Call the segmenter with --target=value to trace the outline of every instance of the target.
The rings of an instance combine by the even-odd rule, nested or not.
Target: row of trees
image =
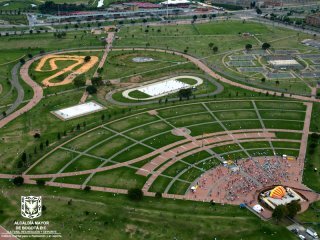
[[[68,3],[61,4],[57,4],[52,1],[46,1],[45,3],[41,4],[40,4],[38,8],[40,12],[46,14],[55,13],[59,11],[60,12],[81,11],[87,10],[87,6],[83,4],[66,4]]]
[[[271,48],[271,45],[269,43],[265,42],[266,43],[263,43],[261,47],[263,50],[267,50]],[[245,45],[245,49],[248,51],[252,50],[253,46],[253,45],[249,43]]]
[[[299,202],[297,201],[293,201],[286,205],[280,205],[275,208],[272,214],[272,217],[277,221],[279,221],[286,217],[294,218],[299,211],[301,210],[301,206]]]

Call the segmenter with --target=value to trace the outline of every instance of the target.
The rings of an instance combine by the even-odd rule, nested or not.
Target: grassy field
[[[224,92],[212,97],[140,106],[115,106],[105,101],[105,94],[116,87],[112,86],[100,87],[97,95],[90,96],[88,100],[94,100],[107,107],[104,111],[64,122],[52,115],[51,111],[78,104],[83,92],[82,88],[63,93],[66,88],[45,91],[46,97],[34,108],[0,130],[0,173],[20,173],[45,154],[59,145],[63,144],[37,164],[29,173],[36,174],[61,172],[66,173],[111,166],[139,158],[169,144],[180,144],[186,138],[171,134],[174,127],[185,127],[191,130],[190,136],[201,138],[205,134],[250,129],[274,128],[275,137],[270,142],[265,139],[250,141],[242,140],[240,144],[229,143],[211,146],[211,150],[228,160],[239,160],[253,156],[273,155],[273,150],[279,155],[284,154],[298,156],[306,108],[304,103],[250,92],[223,84]],[[261,221],[251,213],[236,206],[224,205],[164,199],[146,198],[141,202],[132,202],[124,195],[46,187],[28,186],[17,188],[7,181],[0,180],[0,224],[12,230],[12,221],[20,218],[20,195],[42,195],[47,208],[41,220],[50,220],[50,228],[60,231],[66,239],[99,239],[103,236],[113,239],[295,239],[293,235],[280,224]],[[160,27],[135,26],[123,27],[119,33],[119,39],[115,41],[114,47],[157,47],[176,50],[200,57],[210,65],[214,65],[228,74],[235,74],[223,65],[223,59],[229,51],[241,51],[248,42],[257,49],[261,47],[256,39],[242,37],[240,33],[249,31],[263,41],[272,41],[272,48],[296,48],[302,53],[310,49],[299,44],[307,35],[297,36],[294,32],[254,23],[222,21],[207,24]],[[38,34],[4,37],[0,37],[0,83],[3,89],[0,98],[1,105],[7,105],[15,99],[16,93],[11,91],[8,83],[11,67],[24,55],[70,48],[103,47],[98,37],[81,31],[67,32],[67,38],[57,39],[51,34]],[[172,54],[128,51],[111,51],[102,73],[103,79],[121,79],[122,83],[133,82],[130,76],[141,75],[140,81],[152,80],[173,74],[192,73],[205,79],[205,85],[208,78],[192,64],[176,64],[185,60]],[[205,151],[200,150],[178,159],[161,173],[151,185],[149,191],[184,195],[195,180],[205,172],[221,164],[217,158]],[[159,153],[127,165],[90,175],[86,174],[55,179],[54,182],[77,184],[124,189],[135,187],[142,188],[150,176],[137,175],[137,170],[157,157]],[[312,170],[318,165],[319,148],[312,157],[308,154],[303,182],[317,191],[319,187],[319,173]],[[319,106],[315,103],[311,127],[312,131],[319,129],[318,118]],[[315,220],[318,216],[311,210],[298,217],[302,221]],[[133,63],[132,57],[153,57],[156,61],[148,63]],[[27,160],[22,167],[18,164],[24,150],[27,154]],[[304,89],[300,83],[292,82],[292,89]],[[38,82],[44,77],[31,71]],[[157,110],[158,116],[149,115],[148,110]],[[33,95],[26,87],[26,100]],[[218,47],[218,52],[214,53],[209,43]],[[35,131],[41,133],[41,138],[34,138]],[[281,83],[279,88],[290,87]],[[209,93],[216,88],[210,85]],[[275,84],[266,82],[267,87]],[[204,93],[207,89],[199,89]]]
[[[102,128],[98,128],[83,135],[78,139],[76,138],[44,159],[29,172],[33,174],[38,174],[87,170],[99,166],[108,166],[129,161],[145,155],[172,142],[182,140],[183,138],[172,135],[171,131],[173,127],[185,127],[191,130],[191,135],[195,137],[204,134],[224,131],[220,124],[224,125],[228,130],[249,129],[263,129],[251,101],[237,101],[237,107],[233,101],[211,101],[206,103],[181,104],[173,107],[164,107],[156,110],[163,120],[144,112],[105,124]],[[163,172],[162,179],[178,176],[176,180],[165,187],[163,181],[155,181],[151,189],[166,189],[169,193],[184,194],[192,182],[204,172],[218,165],[218,161],[214,159],[206,152],[199,152],[185,157]],[[303,125],[299,123],[304,117],[305,106],[297,102],[285,102],[279,107],[278,101],[255,101],[266,127],[283,129],[302,130]],[[119,188],[142,187],[146,179],[134,174],[138,167],[127,166],[110,171],[98,173],[89,181],[88,185]],[[243,141],[242,146],[253,156],[264,155],[268,153],[273,156],[273,148],[278,155],[284,154],[297,156],[300,145],[299,140],[295,142],[286,142],[286,139],[295,139],[294,133],[287,133],[281,138],[275,138],[271,145],[267,142],[249,142]],[[239,147],[226,144],[227,145],[212,149],[227,159],[235,160],[248,157]],[[273,114],[267,114],[271,109],[277,109],[283,114],[280,121],[276,110],[273,110]],[[72,177],[65,180],[75,182],[78,177]],[[290,123],[277,125],[282,121],[290,121]],[[151,158],[145,160],[142,166],[153,159]],[[81,178],[78,184],[82,184],[85,180]],[[80,157],[81,152],[85,154],[85,158]],[[190,168],[190,164],[197,166],[197,168]],[[56,179],[61,183],[64,179]],[[116,179],[124,179],[120,181],[113,181]],[[204,106],[210,108],[209,112]],[[218,120],[213,118],[213,114]]]
[[[261,221],[249,211],[241,209],[237,206],[219,205],[211,206],[207,203],[162,199],[146,198],[141,202],[130,202],[125,195],[115,195],[106,193],[77,191],[78,190],[66,190],[58,188],[41,188],[34,186],[27,186],[19,188],[15,188],[9,183],[1,181],[2,189],[11,194],[0,195],[1,202],[6,204],[1,204],[0,224],[9,230],[13,229],[13,220],[21,220],[19,208],[21,195],[31,194],[43,196],[43,203],[47,208],[40,220],[45,221],[50,221],[49,229],[60,231],[64,239],[88,239],[88,237],[98,239],[105,235],[110,239],[166,239],[170,238],[187,239],[211,239],[215,237],[219,239],[234,239],[239,237],[243,239],[264,239],[294,239],[294,235],[281,226],[268,222]]]
[[[229,78],[236,81],[240,80],[252,84],[258,85],[262,88],[270,88],[285,92],[292,92],[302,94],[310,94],[311,90],[309,89],[308,84],[314,85],[315,81],[310,81],[306,79],[303,81],[296,77],[288,79],[280,79],[280,84],[276,83],[279,79],[268,79],[262,84],[260,80],[266,76],[264,74],[255,72],[251,73],[241,73],[234,67],[230,67],[225,64],[229,61],[228,55],[243,55],[244,46],[249,43],[253,45],[254,49],[261,49],[260,42],[268,41],[272,42],[272,50],[283,49],[287,50],[296,49],[301,53],[313,51],[317,51],[301,44],[301,40],[312,37],[305,34],[301,34],[297,35],[295,31],[268,26],[261,24],[249,22],[231,21],[214,21],[210,23],[173,26],[150,26],[123,27],[122,31],[119,33],[120,39],[115,42],[115,46],[120,47],[130,46],[135,47],[147,47],[170,49],[188,53],[196,56],[205,58],[204,60],[208,65],[213,67],[218,71]],[[262,66],[260,57],[253,60],[257,67]],[[243,37],[242,32],[249,32],[256,37]],[[211,45],[219,48],[216,53],[212,51]]]
[[[0,22],[1,20],[7,22],[9,24],[19,25],[23,24],[24,25],[28,24],[27,18],[26,15],[5,15],[1,14],[0,17]]]

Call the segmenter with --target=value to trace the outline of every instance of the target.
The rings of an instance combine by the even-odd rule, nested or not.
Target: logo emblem
[[[21,196],[21,215],[26,218],[31,219],[37,218],[41,216],[42,212],[42,200],[41,196]]]

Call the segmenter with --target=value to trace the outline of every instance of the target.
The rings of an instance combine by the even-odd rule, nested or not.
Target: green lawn
[[[128,189],[133,188],[142,188],[147,178],[143,176],[135,174],[137,170],[126,167],[122,167],[120,168],[114,169],[104,172],[96,173],[93,177],[88,183],[88,185],[97,186],[116,188]]]
[[[308,146],[307,156],[306,157],[305,168],[303,176],[303,180],[304,184],[305,184],[312,189],[319,192],[320,190],[320,177],[319,173],[320,165],[320,148],[319,143],[312,155],[310,152],[310,146]],[[315,168],[319,169],[317,170],[319,171],[314,171]],[[309,145],[311,141],[309,139]]]
[[[258,235],[260,240],[295,239],[295,236],[281,225],[277,225],[272,222],[261,221],[250,212],[237,206],[223,205],[216,204],[213,208],[207,203],[165,199],[146,198],[141,202],[130,202],[125,195],[121,195],[96,192],[85,192],[80,190],[64,189],[48,187],[42,188],[35,186],[28,186],[16,188],[1,179],[1,186],[12,194],[8,195],[0,195],[1,204],[0,209],[3,211],[0,216],[0,223],[9,230],[13,229],[13,220],[22,220],[19,209],[21,195],[27,195],[31,193],[36,196],[43,196],[43,203],[47,208],[40,220],[50,221],[50,230],[58,230],[65,239],[85,239],[89,236],[96,239],[106,236],[111,239],[128,239],[131,235],[131,239],[172,239],[176,236],[180,239],[211,239],[215,237],[219,239],[233,239],[238,238],[256,240]]]

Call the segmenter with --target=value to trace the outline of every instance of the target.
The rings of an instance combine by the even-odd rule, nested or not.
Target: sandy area
[[[36,66],[35,71],[41,72],[54,71],[58,69],[58,67],[56,63],[56,61],[69,61],[71,60],[76,62],[47,78],[42,81],[43,85],[48,86],[59,86],[69,84],[79,75],[85,73],[91,69],[98,61],[99,60],[97,56],[91,56],[91,60],[89,62],[85,62],[84,60],[85,56],[71,55],[57,55],[49,54],[51,55],[47,55],[41,59],[38,65]],[[55,78],[66,73],[70,71],[70,73],[64,80],[54,83],[50,81]],[[49,61],[50,69],[48,70],[42,70],[43,67],[47,61]],[[78,66],[83,65],[81,67],[76,70],[72,71]]]

